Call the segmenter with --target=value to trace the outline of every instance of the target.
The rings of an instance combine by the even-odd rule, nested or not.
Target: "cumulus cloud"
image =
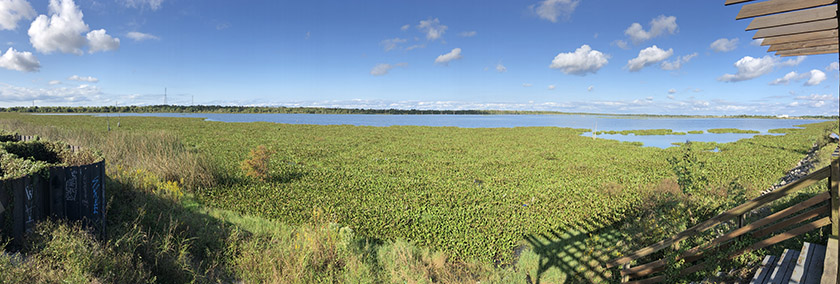
[[[828,72],[832,71],[836,71],[840,70],[840,63],[836,62],[833,62],[831,63],[824,69]]]
[[[126,34],[127,37],[135,41],[155,40],[159,40],[159,37],[158,37],[154,35],[140,32],[133,31]],[[307,39],[309,36],[309,32],[307,32]]]
[[[495,68],[497,72],[502,73],[507,71],[505,70],[507,70],[505,66],[500,63],[498,64],[497,64]]]
[[[396,67],[403,67],[407,66],[407,63],[401,63],[393,64],[381,63],[376,65],[371,69],[370,74],[376,76],[381,76],[386,74],[392,69]]]
[[[52,80],[47,83],[50,85],[56,85],[61,84],[61,81],[57,80]]]
[[[90,76],[83,76],[73,75],[69,77],[68,76],[67,80],[77,81],[93,83],[97,83],[99,80],[100,79]]]
[[[786,74],[782,77],[774,80],[769,83],[771,85],[779,85],[783,84],[787,85],[792,81],[797,81],[806,80],[803,85],[806,86],[812,86],[817,85],[826,80],[827,78],[826,73],[816,69],[810,71],[805,73],[799,74],[793,71]]]
[[[646,31],[640,23],[634,23],[625,30],[625,34],[635,43],[639,43],[664,34],[673,34],[677,32],[678,27],[675,16],[667,16],[661,15],[656,18],[652,19],[650,23],[650,29]]]
[[[711,49],[717,52],[727,52],[735,50],[740,39],[736,38],[728,39],[724,38],[720,38],[711,43],[710,46]]]
[[[460,33],[459,36],[464,37],[472,37],[477,35],[477,32],[475,31],[465,31]]]
[[[567,19],[574,11],[578,5],[580,1],[578,0],[542,0],[536,7],[532,6],[538,17],[553,22],[557,22],[559,18]]]
[[[683,64],[687,63],[692,59],[697,56],[698,56],[698,53],[693,53],[691,54],[686,55],[682,56],[679,56],[676,60],[672,61],[663,61],[660,66],[661,69],[666,70],[679,70]]]
[[[755,39],[750,42],[750,45],[755,46],[761,46],[762,42],[763,42],[763,38],[759,38],[761,39]]]
[[[678,91],[676,89],[672,88],[668,90],[668,94],[674,94]]]
[[[70,53],[79,55],[83,54],[82,48],[90,45],[90,52],[114,50],[119,48],[119,39],[109,36],[104,29],[95,30],[88,33],[84,36],[82,34],[89,31],[89,26],[83,22],[83,14],[72,0],[50,0],[49,7],[49,15],[39,15],[32,23],[28,31],[30,41],[37,51],[48,54],[57,51],[64,53]]]
[[[380,43],[383,47],[386,52],[397,48],[399,44],[407,42],[407,40],[406,39],[398,38],[395,38],[391,39],[387,39],[380,42]]]
[[[119,38],[114,38],[107,34],[104,29],[99,29],[87,33],[86,37],[88,41],[89,47],[89,53],[92,53],[100,51],[111,51],[119,49],[120,43]]]
[[[147,6],[152,10],[158,10],[161,6],[164,0],[121,0],[126,7],[135,8],[143,8]]]
[[[659,48],[655,45],[652,46],[644,49],[642,49],[639,53],[637,57],[632,59],[628,61],[626,67],[629,71],[634,72],[638,71],[647,66],[649,66],[662,61],[670,57],[673,53],[673,49],[664,50]]]
[[[453,48],[449,53],[443,54],[439,56],[435,59],[435,63],[444,65],[448,65],[448,63],[454,60],[457,60],[462,58],[461,52],[461,48]]]
[[[554,85],[550,85],[546,88],[549,90],[553,90],[557,87]]]
[[[790,103],[789,106],[799,106],[811,108],[820,108],[828,106],[831,108],[832,104],[837,104],[838,98],[832,95],[824,94],[812,94],[808,96],[797,96],[794,102]]]
[[[400,28],[403,31],[407,31],[410,27],[410,25],[408,24],[404,25]]]
[[[625,50],[630,48],[628,43],[626,41],[622,40],[616,40],[612,42],[611,45],[614,45],[622,49],[626,49]]]
[[[30,52],[20,52],[10,47],[5,53],[0,56],[0,68],[19,71],[28,72],[32,72],[39,71],[40,67],[40,63],[36,57]]]
[[[609,56],[599,51],[591,49],[589,45],[584,44],[573,52],[565,53],[559,53],[552,61],[549,67],[553,69],[559,69],[566,74],[571,74],[583,76],[589,73],[595,73],[608,63]]]
[[[421,20],[417,28],[422,32],[426,34],[426,39],[431,40],[436,40],[442,37],[445,32],[448,28],[447,26],[440,24],[439,18],[434,18],[436,19]]]
[[[806,86],[812,86],[817,85],[826,80],[826,78],[827,78],[825,73],[819,70],[815,69],[814,69],[809,72],[810,73],[805,73],[809,75],[809,79],[803,84]]]
[[[33,18],[38,14],[26,0],[0,0],[0,30],[15,30],[19,21],[26,19],[27,21]]]
[[[754,58],[749,56],[745,56],[733,64],[738,71],[734,74],[725,74],[717,79],[720,81],[727,82],[736,82],[753,79],[766,74],[772,71],[778,66],[788,67],[797,65],[804,60],[804,56],[799,57],[785,61],[781,61],[775,57],[767,55],[761,58]]]

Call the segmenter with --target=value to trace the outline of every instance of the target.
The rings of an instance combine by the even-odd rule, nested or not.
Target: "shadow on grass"
[[[531,283],[553,282],[557,281],[569,283],[610,283],[617,279],[612,272],[604,268],[606,262],[617,254],[626,252],[621,250],[629,240],[625,238],[618,232],[618,223],[599,225],[594,223],[588,224],[580,222],[563,231],[551,231],[545,234],[529,235],[524,238],[530,244],[536,254],[540,256],[539,267],[536,275],[532,275]]]
[[[165,283],[182,283],[195,282],[202,283],[226,281],[234,277],[224,268],[228,241],[231,236],[231,227],[222,221],[202,213],[187,208],[174,201],[133,187],[108,177],[106,180],[109,197],[107,216],[108,241],[113,243],[117,249],[130,251],[157,277],[157,281]]]

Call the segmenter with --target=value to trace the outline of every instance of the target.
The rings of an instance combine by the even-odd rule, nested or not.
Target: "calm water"
[[[339,125],[374,126],[383,127],[398,125],[437,126],[444,126],[472,128],[521,127],[545,126],[590,129],[597,129],[598,131],[652,129],[672,129],[677,132],[686,132],[692,130],[706,130],[714,128],[734,128],[760,131],[762,135],[767,135],[769,129],[786,128],[793,128],[797,125],[820,122],[826,120],[782,119],[700,118],[636,118],[590,115],[371,115],[349,114],[231,114],[195,113],[123,113],[122,116],[184,117],[203,118],[210,121],[233,122],[268,122],[292,124]],[[598,138],[641,142],[646,146],[650,146],[663,148],[672,146],[672,142],[700,141],[726,143],[752,137],[756,134],[705,134],[637,136],[631,135],[599,135]],[[97,116],[115,116],[115,114],[100,114]],[[583,136],[591,136],[591,132],[587,132]]]

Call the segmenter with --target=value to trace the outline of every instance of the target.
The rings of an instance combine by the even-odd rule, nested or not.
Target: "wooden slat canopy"
[[[726,0],[725,5],[745,3],[735,19],[744,19],[753,18],[746,31],[756,31],[753,38],[762,40],[761,46],[769,46],[768,52],[774,52],[778,57],[838,53],[838,10],[837,0],[769,0],[765,1],[745,0]]]

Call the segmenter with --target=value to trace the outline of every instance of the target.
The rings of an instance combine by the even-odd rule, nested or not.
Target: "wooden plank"
[[[689,249],[680,255],[676,260],[685,259],[689,262],[698,259],[689,260],[694,256],[698,256],[702,255],[704,251],[708,250],[713,246],[726,242],[764,226],[780,220],[809,207],[828,200],[830,196],[828,192],[824,192],[797,204],[793,205],[761,219],[723,235],[706,244]],[[621,270],[621,275],[629,275],[633,277],[641,277],[661,271],[663,270],[659,268],[665,267],[666,263],[663,259],[654,261],[627,269]],[[816,215],[812,215],[805,220],[815,217],[821,213],[827,212],[828,204],[814,209],[802,214],[808,214],[820,209]],[[777,228],[769,232],[777,230]]]
[[[822,31],[792,35],[774,37],[768,38],[764,38],[761,44],[762,46],[778,44],[787,43],[825,39],[838,38],[838,30],[830,30],[828,31]]]
[[[811,55],[828,54],[832,54],[840,52],[840,50],[836,49],[832,50],[826,50],[820,51],[804,52],[788,53],[776,54],[781,57],[802,56]]]
[[[821,54],[835,52],[840,48],[840,45],[832,45],[830,46],[815,47],[807,48],[803,48],[794,50],[778,51],[777,50],[776,55],[782,56],[789,55],[802,55]]]
[[[624,264],[628,262],[654,253],[675,243],[686,239],[699,233],[707,230],[721,223],[732,219],[756,208],[760,207],[798,190],[810,186],[818,181],[828,177],[828,167],[824,167],[804,177],[767,194],[758,197],[692,227],[671,237],[641,249],[622,257],[609,261],[606,266],[608,268],[616,267]]]
[[[813,244],[815,249],[807,270],[804,281],[800,283],[809,284],[819,284],[821,276],[823,271],[823,267],[826,249],[824,245]]]
[[[736,4],[747,2],[753,1],[755,0],[728,0],[725,2],[725,6]]]
[[[830,214],[832,223],[831,234],[835,236],[840,236],[840,212],[837,211],[840,210],[840,159],[832,159],[830,166],[829,189],[831,196],[831,212]]]
[[[773,270],[774,270],[776,262],[776,257],[772,255],[767,255],[762,262],[761,266],[759,267],[754,276],[750,282],[750,284],[761,284],[766,283],[766,280]]]
[[[736,17],[737,20],[774,14],[811,8],[827,5],[835,3],[835,0],[771,0],[750,4],[744,5]]]
[[[779,44],[771,45],[767,52],[775,51],[790,50],[805,48],[810,47],[814,47],[830,45],[838,45],[838,38],[829,38],[827,39],[822,39],[807,41],[788,43]]]
[[[660,283],[664,281],[665,280],[664,276],[658,276],[649,278],[646,279],[638,280],[628,282],[626,283],[633,284],[645,284]]]
[[[837,5],[824,6],[817,8],[797,11],[755,18],[746,29],[747,31],[765,28],[775,27],[810,22],[827,19],[836,19]]]
[[[806,269],[810,266],[810,262],[812,262],[816,248],[816,245],[806,242],[805,241],[799,255],[795,261],[789,283],[794,284],[802,284],[805,282],[807,275]]]
[[[834,284],[838,283],[838,264],[838,240],[836,236],[829,238],[825,257],[824,262],[824,268],[821,279],[820,283],[834,283]]]
[[[767,283],[772,284],[778,284],[787,283],[790,279],[791,275],[793,271],[792,267],[795,262],[795,259],[799,256],[799,251],[785,249]]]
[[[755,238],[759,238],[770,234],[774,232],[779,231],[792,225],[798,224],[804,221],[809,220],[820,215],[828,212],[829,208],[829,204],[824,204],[824,205],[808,211],[768,227],[754,232],[752,235]]]
[[[838,25],[836,18],[818,21],[774,27],[759,29],[753,37],[753,39],[764,38],[788,35],[800,34],[828,30],[837,29]]]
[[[825,217],[812,222],[801,226],[786,232],[758,242],[753,244],[749,247],[741,250],[733,254],[729,258],[733,258],[745,253],[766,247],[789,239],[805,233],[825,226],[830,225],[830,221],[829,217]]]

